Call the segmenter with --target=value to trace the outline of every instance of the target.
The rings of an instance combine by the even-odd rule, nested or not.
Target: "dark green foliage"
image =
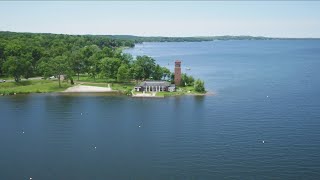
[[[107,57],[109,58],[103,58],[101,61],[101,72],[103,76],[107,79],[116,79],[117,77],[118,70],[121,65],[121,60],[117,58],[113,58]]]
[[[161,67],[160,65],[156,65],[153,72],[152,76],[154,80],[160,80],[165,77],[170,77],[171,73],[170,70],[165,67]]]
[[[69,63],[67,60],[67,56],[58,56],[52,59],[44,60],[39,64],[39,68],[41,72],[45,75],[45,77],[51,76],[53,75],[57,77],[59,81],[59,87],[61,87],[61,77],[62,75],[66,77],[72,77],[72,71]]]
[[[186,75],[188,74],[183,73],[181,77],[181,86],[192,86],[194,83],[194,78],[191,76]]]
[[[133,60],[133,58],[131,54],[123,53],[120,58],[123,64],[127,64],[128,65],[132,64]]]
[[[71,65],[72,69],[78,76],[78,81],[79,79],[79,74],[85,71],[86,63],[85,64],[85,59],[83,55],[79,49],[78,51],[74,51],[71,53],[70,60]]]
[[[206,92],[205,89],[204,82],[199,79],[195,81],[194,84],[194,88],[196,92],[202,93]]]
[[[100,60],[104,57],[102,53],[101,54],[101,50],[99,53],[96,53],[89,58],[88,60],[88,64],[87,71],[89,75],[89,76],[94,78],[94,82],[96,77],[101,71],[101,62]],[[79,76],[78,74],[78,78],[79,80]]]
[[[131,55],[122,53],[122,47],[133,47],[135,42],[148,41],[194,41],[209,40],[205,38],[178,38],[156,37],[115,36],[91,35],[69,35],[57,34],[27,33],[0,32],[0,76],[6,75],[14,77],[17,82],[20,81],[21,77],[28,78],[34,76],[42,76],[45,78],[55,76],[59,78],[59,86],[61,85],[59,76],[63,75],[73,82],[72,77],[76,74],[79,80],[80,74],[87,74],[95,79],[99,75],[104,77],[108,81],[113,81],[128,82],[132,80],[147,80],[149,79],[160,80],[165,77],[173,82],[173,75],[169,69],[160,66],[156,64],[154,59],[148,56],[139,56],[134,60]],[[183,78],[183,82],[189,86],[193,84],[194,79],[186,74]]]
[[[130,69],[130,73],[132,78],[136,80],[140,80],[143,79],[143,70],[142,66],[138,65],[140,64],[134,63],[133,63],[132,67]]]
[[[148,56],[137,56],[136,60],[133,63],[134,68],[133,71],[142,71],[140,72],[133,72],[136,74],[140,74],[134,79],[139,80],[144,80],[152,77],[152,75],[154,72],[154,71],[156,64],[154,59]]]
[[[3,76],[3,72],[2,67],[3,67],[4,59],[0,58],[0,76]]]
[[[117,77],[117,81],[120,82],[128,82],[126,81],[130,80],[129,68],[127,64],[123,64],[118,68]]]
[[[31,63],[24,58],[20,58],[15,56],[10,56],[3,64],[2,70],[8,75],[11,76],[13,76],[16,82],[19,82],[21,78],[21,76],[24,76],[25,78],[29,78],[31,66]]]
[[[152,74],[153,79],[156,80],[161,80],[163,76],[163,72],[161,66],[160,65],[156,65],[154,69],[154,72]]]
[[[97,74],[92,72],[92,66],[96,66],[96,62],[88,61],[92,56],[96,56],[91,59],[100,60],[106,57],[112,57],[117,56],[121,57],[121,53],[116,53],[115,49],[124,46],[134,47],[134,41],[113,39],[105,36],[75,35],[50,34],[38,33],[24,33],[4,32],[0,32],[0,76],[5,75],[14,76],[17,81],[19,81],[21,76],[27,78],[33,76],[47,76],[51,73],[49,68],[45,68],[44,65],[49,65],[51,60],[59,56],[66,56],[65,61],[68,61],[68,67],[71,67],[72,71],[78,74],[88,72],[90,67],[91,74]],[[99,52],[105,52],[104,54]],[[93,69],[97,70],[97,68],[93,68]]]

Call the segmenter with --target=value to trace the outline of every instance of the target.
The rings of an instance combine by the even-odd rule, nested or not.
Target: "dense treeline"
[[[122,54],[121,47],[134,47],[134,41],[122,39],[114,39],[104,36],[80,35],[41,34],[37,33],[22,33],[0,32],[0,76],[13,76],[16,82],[20,81],[21,77],[27,78],[35,76],[45,76],[43,77],[57,76],[60,81],[60,76],[63,75],[72,80],[73,74],[78,74],[86,73],[95,79],[97,77],[102,77],[107,80],[124,81],[136,80],[153,79],[160,80],[164,74],[171,75],[169,70],[156,64],[153,58],[146,56],[138,56],[135,60],[130,54]]]

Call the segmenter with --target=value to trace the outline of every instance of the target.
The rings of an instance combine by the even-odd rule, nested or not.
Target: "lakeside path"
[[[77,85],[69,88],[62,92],[113,92],[113,90],[109,87],[103,87],[91,86],[81,85]]]
[[[158,98],[160,97],[156,96],[156,93],[134,93],[132,90],[132,97],[147,97]]]

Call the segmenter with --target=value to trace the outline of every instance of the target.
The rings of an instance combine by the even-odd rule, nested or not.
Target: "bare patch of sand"
[[[80,85],[76,85],[78,86],[74,86],[69,88],[64,91],[65,92],[113,92],[113,90],[109,87],[102,87],[92,86]]]

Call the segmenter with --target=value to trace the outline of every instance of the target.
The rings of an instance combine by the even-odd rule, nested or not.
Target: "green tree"
[[[100,48],[96,45],[88,45],[90,46],[86,46],[81,49],[82,56],[86,59],[89,59],[94,53],[95,55],[95,53],[100,51]]]
[[[42,57],[37,63],[37,69],[40,74],[44,76],[45,80],[46,79],[51,76],[55,75],[55,74],[49,63],[53,58],[46,57]]]
[[[187,84],[190,86],[194,85],[194,81],[195,81],[193,77],[192,76],[188,76],[188,79]]]
[[[127,64],[123,64],[119,67],[117,75],[117,81],[120,82],[124,82],[129,80],[130,79],[129,68]]]
[[[54,58],[52,62],[49,62],[50,66],[51,66],[53,71],[56,75],[58,77],[59,83],[59,87],[61,87],[61,75],[69,76],[70,78],[71,70],[70,66],[67,60],[68,58],[65,56],[58,56]]]
[[[30,50],[32,59],[32,66],[35,66],[38,61],[42,58],[44,54],[44,50],[41,48],[37,46],[34,47]]]
[[[63,56],[65,55],[61,56],[58,56],[48,61],[42,61],[39,65],[39,67],[44,76],[53,75],[54,75],[58,78],[59,86],[60,88],[61,86],[61,76],[63,75],[70,78],[72,74],[72,68],[70,68],[70,64],[69,64],[67,56]]]
[[[26,78],[28,78],[29,72],[31,66],[31,62],[30,62],[23,58],[19,58],[14,56],[10,56],[3,64],[2,70],[8,75],[11,76],[13,76],[16,82],[18,82],[21,80],[21,76],[23,76]]]
[[[33,76],[34,74],[34,68],[31,62],[26,60],[24,60],[24,68],[25,68],[22,75],[25,79],[27,79]]]
[[[113,52],[112,48],[108,47],[104,47],[102,50],[104,54],[108,57],[114,57],[114,50]]]
[[[79,51],[76,51],[71,54],[71,66],[73,70],[77,75],[78,81],[79,79],[80,73],[83,73],[85,70],[85,62],[83,53]]]
[[[170,76],[171,73],[169,69],[165,67],[162,67],[162,72],[168,76]]]
[[[0,76],[3,76],[3,69],[2,71],[3,67],[2,69],[4,63],[4,59],[0,58]]]
[[[99,53],[98,55],[97,53],[93,55],[89,58],[88,63],[89,61],[88,66],[89,66],[88,68],[88,72],[89,76],[94,78],[94,82],[96,80],[96,76],[101,72],[100,63],[101,63],[99,57]]]
[[[3,74],[2,70],[3,64],[5,60],[5,53],[4,55],[5,51],[5,44],[4,43],[0,43],[0,76],[4,75]]]
[[[110,78],[112,79],[116,79],[117,77],[118,70],[121,65],[121,61],[117,58],[111,58],[107,57],[109,58],[103,58],[101,61],[100,68],[101,66],[101,72],[106,79]]]
[[[148,56],[144,56],[146,55],[142,56],[137,56],[137,58],[135,62],[133,63],[135,63],[142,68],[142,77],[143,79],[147,79],[151,77],[151,76],[154,71],[154,67],[155,69],[156,64],[154,59]]]
[[[183,73],[181,77],[181,86],[192,86],[194,83],[194,78],[191,76],[189,76],[185,73]]]
[[[142,79],[143,77],[143,70],[141,66],[136,63],[135,63],[131,66],[130,70],[130,73],[132,78],[137,81]]]
[[[204,82],[199,79],[195,81],[194,84],[195,91],[198,92],[202,93],[206,92],[205,89]]]
[[[122,55],[121,53],[120,60],[121,60],[123,64],[127,64],[128,65],[132,63],[133,59],[132,55],[127,53],[123,53]]]
[[[20,40],[15,39],[15,41],[9,41],[7,45],[6,46],[4,53],[5,56],[7,57],[11,56],[20,57],[23,53],[23,49],[20,42],[18,41]]]
[[[81,59],[77,58],[73,59],[73,64],[71,63],[73,71],[79,74],[84,72],[88,72],[92,65],[88,62],[90,57],[98,53],[99,55],[98,59],[101,59],[105,57],[111,57],[120,59],[122,63],[130,65],[132,58],[128,55],[122,54],[120,47],[125,46],[134,47],[134,40],[120,39],[114,39],[113,37],[101,36],[75,35],[49,34],[29,33],[0,32],[0,75],[3,75],[3,63],[9,60],[9,57],[16,57],[19,61],[24,62],[23,59],[27,60],[27,65],[31,61],[32,66],[28,68],[22,76],[28,77],[37,75],[44,70],[36,69],[46,64],[41,62],[41,59],[46,58],[53,59],[58,56],[66,56],[72,59],[73,57],[73,53],[69,53],[80,51]],[[103,53],[101,49],[105,50]],[[47,69],[46,72],[50,72]]]
[[[157,64],[154,69],[154,70],[152,74],[153,79],[156,80],[161,80],[163,76],[164,72],[163,73],[163,68],[159,65]]]

